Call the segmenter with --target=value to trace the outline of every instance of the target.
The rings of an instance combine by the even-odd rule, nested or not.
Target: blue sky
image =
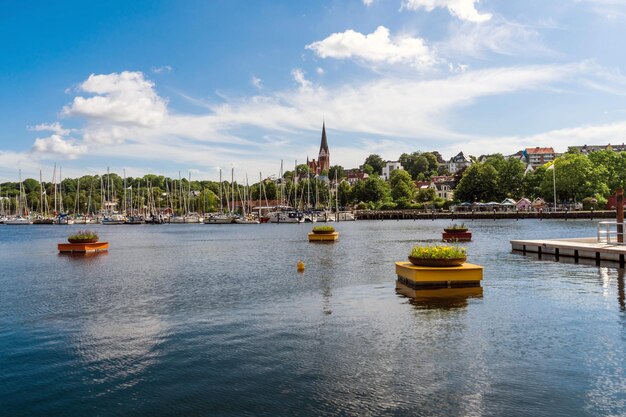
[[[618,0],[470,0],[188,1],[1,2],[0,22],[0,180],[16,180],[18,168],[27,176],[37,176],[40,168],[48,179],[56,162],[68,176],[126,169],[128,175],[192,173],[195,178],[217,178],[219,168],[235,167],[238,177],[276,174],[283,158],[287,167],[317,155],[322,120],[326,120],[332,163],[355,168],[372,152],[393,160],[403,152],[438,150],[447,158],[460,151],[474,155],[496,152],[511,153],[528,146],[552,146],[563,152],[570,145],[620,143],[626,140],[626,57],[620,45],[626,34],[626,2]]]

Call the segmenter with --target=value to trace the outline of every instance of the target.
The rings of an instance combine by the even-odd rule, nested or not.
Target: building
[[[584,154],[588,154],[592,152],[607,150],[611,150],[615,152],[621,152],[626,151],[626,146],[623,142],[621,145],[611,145],[610,143],[606,145],[591,145],[575,146],[571,146],[570,149],[575,149],[579,151]]]
[[[359,181],[365,180],[369,178],[369,175],[361,170],[357,169],[352,169],[345,171],[345,174],[347,182],[352,186],[358,182]]]
[[[386,161],[386,163],[382,170],[382,175],[384,179],[388,181],[392,172],[399,169],[402,170],[404,169],[400,163],[399,161]]]
[[[322,134],[321,139],[320,148],[317,160],[308,161],[307,164],[309,166],[310,172],[317,176],[321,175],[325,172],[327,173],[330,167],[330,155],[325,128],[325,123],[323,123]]]
[[[448,170],[450,174],[455,174],[459,171],[471,165],[471,161],[470,161],[464,156],[463,152],[459,152],[456,156],[452,157],[448,163]]]
[[[525,156],[528,164],[534,168],[536,168],[556,159],[556,153],[552,147],[544,147],[546,148],[538,147],[533,148],[526,148],[524,151]]]
[[[454,200],[454,192],[450,184],[442,182],[443,183],[432,183],[435,185],[436,193],[437,197],[438,197],[445,200],[450,201]]]

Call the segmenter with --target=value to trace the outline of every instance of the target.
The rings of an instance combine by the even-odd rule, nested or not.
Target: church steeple
[[[322,173],[329,170],[330,166],[330,155],[325,128],[325,122],[323,122],[322,134],[321,139],[320,149],[318,159],[318,174]]]
[[[320,151],[320,153],[321,155],[323,150],[327,155],[329,152],[327,140],[325,128],[325,122],[323,122],[323,126],[321,140]]]

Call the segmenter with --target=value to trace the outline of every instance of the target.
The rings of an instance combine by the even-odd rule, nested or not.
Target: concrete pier
[[[561,258],[565,258],[571,262],[571,258],[576,263],[583,260],[592,261],[598,266],[606,264],[623,268],[625,267],[626,246],[613,243],[599,243],[596,238],[570,238],[566,239],[538,240],[514,240],[510,241],[513,252],[537,255],[541,260],[543,256],[553,257],[557,261],[561,261]]]

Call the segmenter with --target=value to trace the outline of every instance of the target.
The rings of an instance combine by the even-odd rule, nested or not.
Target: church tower
[[[323,171],[328,171],[330,167],[330,154],[328,146],[325,128],[325,123],[323,123],[323,127],[322,132],[321,141],[318,159],[318,173],[320,176]]]

